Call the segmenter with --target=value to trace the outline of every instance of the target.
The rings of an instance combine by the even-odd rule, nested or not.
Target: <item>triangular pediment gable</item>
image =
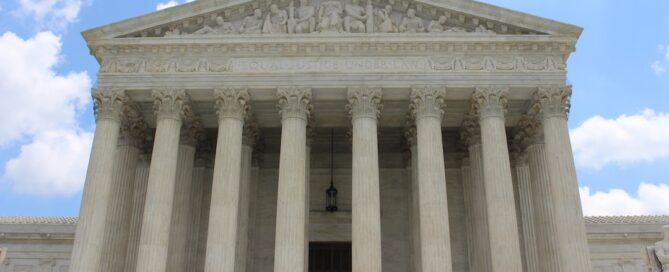
[[[551,35],[577,38],[583,30],[579,27],[475,1],[466,0],[370,0],[374,10],[381,10],[388,6],[392,9],[389,16],[395,32],[403,32],[399,29],[409,9],[413,9],[417,17],[422,19],[424,32],[428,32],[429,25],[443,17],[447,18],[442,25],[445,32],[456,32],[476,34],[505,35]],[[103,26],[82,32],[88,42],[106,39],[123,38],[159,37],[183,35],[210,34],[217,31],[201,31],[206,27],[215,28],[217,17],[223,17],[229,31],[225,32],[226,35],[238,35],[244,19],[253,15],[255,9],[260,9],[262,13],[260,20],[265,21],[271,5],[276,4],[282,12],[290,10],[290,3],[294,0],[199,0]],[[311,5],[318,9],[321,3],[327,1],[336,1],[341,2],[342,7],[351,0],[310,0]],[[360,8],[365,9],[367,1],[361,0]],[[297,9],[300,3],[294,3]],[[224,33],[219,29],[218,34]],[[262,33],[268,32],[263,29]]]

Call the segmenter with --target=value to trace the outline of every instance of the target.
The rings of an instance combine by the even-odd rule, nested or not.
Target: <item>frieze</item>
[[[424,72],[463,71],[507,72],[511,71],[534,72],[548,72],[565,71],[564,59],[560,56],[530,56],[508,55],[489,56],[483,55],[465,55],[461,56],[414,57],[344,57],[330,58],[308,57],[292,58],[288,57],[268,58],[225,58],[183,57],[170,59],[160,58],[103,58],[100,70],[100,74],[132,74],[155,73],[263,73],[286,72],[354,72],[358,71],[371,72],[390,72],[401,71]]]

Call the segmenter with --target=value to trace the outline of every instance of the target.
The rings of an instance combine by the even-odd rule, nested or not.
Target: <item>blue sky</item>
[[[582,198],[586,214],[597,215],[639,214],[669,214],[669,86],[669,1],[551,0],[534,1],[518,0],[486,0],[485,2],[584,27],[584,32],[569,62],[569,82],[574,85],[570,123]],[[0,215],[77,215],[94,124],[89,92],[94,83],[98,65],[92,57],[79,33],[86,29],[154,11],[159,8],[184,2],[113,0],[4,0],[0,5]]]

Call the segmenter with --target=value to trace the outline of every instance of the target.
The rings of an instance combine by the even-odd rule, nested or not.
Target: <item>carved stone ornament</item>
[[[398,71],[433,72],[451,71],[456,72],[464,71],[471,72],[507,72],[511,71],[526,72],[557,72],[566,71],[563,57],[553,55],[534,57],[511,55],[474,55],[462,56],[453,54],[430,57],[405,57],[401,58],[365,57],[329,59],[304,57],[296,58],[227,58],[215,57],[205,58],[197,56],[187,57],[158,56],[151,58],[106,56],[101,58],[100,74],[144,74],[167,73],[237,73],[258,72],[310,72],[314,71],[327,72],[354,71],[384,71],[389,72]],[[302,45],[289,49],[293,51],[305,51],[316,52],[324,50],[334,50],[341,53],[349,51],[361,50],[357,46],[335,45],[313,48]],[[277,51],[288,50],[276,48],[281,45],[269,45],[254,50],[263,51],[268,50]],[[250,50],[255,46],[239,48],[239,50]],[[415,50],[427,50],[427,48],[416,48]],[[383,47],[376,50],[388,50]],[[183,50],[192,50],[192,48],[183,48]],[[232,52],[238,49],[227,49]],[[219,49],[211,49],[215,52]],[[393,54],[401,54],[399,51]],[[388,48],[398,48],[389,46]]]
[[[382,89],[379,87],[368,87],[364,86],[362,87],[349,87],[347,95],[348,103],[346,109],[352,119],[359,118],[373,118],[379,120],[381,112],[383,108],[382,99]]]
[[[184,89],[156,89],[151,92],[154,99],[154,111],[158,119],[166,118],[170,118],[182,121],[184,117],[192,115],[191,109],[189,105],[189,99]]]
[[[103,89],[99,88],[93,90],[92,96],[94,101],[94,112],[97,120],[106,119],[113,119],[121,123],[124,112],[129,101],[129,98],[124,90],[116,89]]]
[[[279,113],[283,119],[292,118],[297,118],[304,119],[306,122],[310,117],[312,108],[311,101],[312,95],[311,88],[301,87],[286,87],[277,89],[278,107]]]
[[[408,146],[408,148],[417,144],[417,131],[416,127],[415,122],[411,113],[408,113],[406,119],[406,123],[405,127],[404,136],[406,142]]]
[[[500,87],[491,86],[487,87],[477,87],[472,97],[472,113],[479,116],[481,119],[489,117],[499,117],[503,118],[508,108],[508,101],[509,89],[505,87]]]
[[[474,145],[481,144],[481,133],[480,126],[478,121],[475,117],[471,116],[467,116],[463,122],[460,131],[460,139],[463,144],[468,147]]]
[[[646,271],[651,272],[665,272],[669,271],[669,224],[662,227],[664,239],[656,243],[652,246],[648,246],[645,251]]]
[[[188,145],[196,148],[199,143],[204,137],[204,131],[205,133],[204,127],[201,121],[197,118],[193,118],[185,122],[184,128],[181,129],[181,133],[180,144],[184,145]]]
[[[170,22],[150,29],[140,30],[121,37],[173,37],[193,35],[267,34],[339,33],[389,33],[393,32],[412,33],[430,32],[435,33],[469,33],[473,35],[490,34],[545,34],[539,32],[467,14],[460,14],[453,16],[450,10],[422,4],[409,4],[408,2],[392,1],[375,6],[372,0],[361,1],[323,0],[317,6],[306,0],[299,0],[299,7],[292,1],[274,1],[254,2],[232,8],[223,9],[181,20],[177,22]]]
[[[571,86],[552,86],[548,87],[539,87],[538,91],[534,93],[534,99],[535,103],[533,107],[534,113],[540,114],[543,119],[554,117],[567,118],[571,105],[570,100],[572,92]]]
[[[250,109],[250,97],[247,88],[219,88],[214,90],[214,95],[216,98],[215,106],[219,119],[228,118],[235,118],[241,120],[245,120]]]
[[[413,87],[410,96],[410,110],[413,118],[417,121],[422,118],[429,117],[437,118],[441,120],[445,110],[445,98],[446,92],[445,87],[427,86],[420,87]]]
[[[242,142],[245,145],[252,147],[255,145],[258,140],[259,136],[259,131],[258,124],[254,121],[250,121],[252,122],[246,122],[244,125]]]
[[[121,127],[121,131],[119,139],[119,145],[130,145],[138,148],[141,150],[146,150],[150,144],[149,127],[148,125],[139,114],[138,109],[134,105],[131,110],[127,113],[122,123]]]

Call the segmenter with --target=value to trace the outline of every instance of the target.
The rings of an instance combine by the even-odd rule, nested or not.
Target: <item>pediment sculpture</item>
[[[657,242],[654,246],[650,246],[646,248],[646,254],[645,254],[647,266],[647,271],[652,272],[669,272],[669,225],[663,227],[664,240]]]
[[[494,28],[501,29],[506,32],[509,26],[486,22],[478,18],[466,18],[462,15],[456,15],[448,11],[432,8],[428,13],[423,5],[417,5],[404,3],[398,6],[391,0],[387,3],[376,2],[376,7],[371,0],[320,0],[318,4],[314,4],[311,0],[300,0],[298,5],[294,1],[290,1],[287,6],[282,7],[276,3],[268,2],[264,9],[256,5],[245,14],[244,8],[233,10],[224,10],[205,16],[196,17],[156,28],[152,30],[128,35],[131,37],[148,37],[152,36],[165,37],[215,35],[262,34],[344,33],[466,33],[494,35],[499,33]]]

